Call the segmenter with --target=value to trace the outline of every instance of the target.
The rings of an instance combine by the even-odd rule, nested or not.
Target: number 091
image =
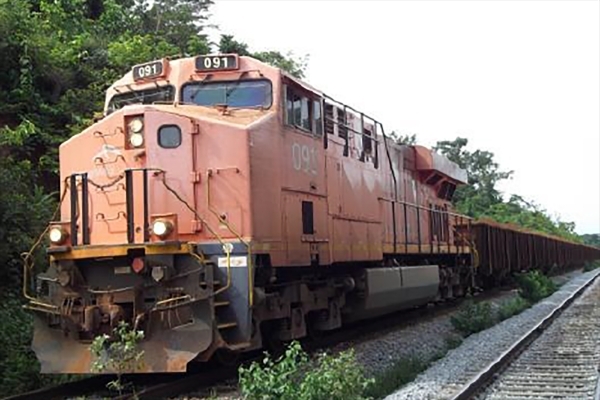
[[[238,64],[237,58],[233,55],[224,55],[212,56],[198,56],[196,59],[196,70],[201,71],[228,70],[237,69],[238,67],[237,62]]]
[[[211,69],[228,68],[228,58],[226,57],[210,57],[204,59],[204,67],[207,69]]]

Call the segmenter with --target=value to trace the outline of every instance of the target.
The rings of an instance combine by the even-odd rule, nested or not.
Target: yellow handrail
[[[197,212],[194,208],[190,206],[188,202],[183,199],[177,192],[166,183],[166,171],[159,169],[154,169],[159,172],[163,175],[161,181],[167,190],[177,198],[181,203],[185,205],[187,209],[191,211],[197,219],[199,221],[205,226],[206,226],[209,231],[221,244],[226,255],[226,259],[227,281],[225,286],[214,292],[213,297],[229,289],[231,285],[231,247],[226,245],[230,243],[225,242],[221,236],[214,230],[208,224]]]
[[[42,302],[35,297],[28,294],[27,285],[29,277],[29,272],[34,268],[33,254],[36,249],[41,243],[44,237],[50,229],[50,223],[46,227],[38,237],[32,246],[29,251],[21,254],[23,261],[23,284],[22,288],[23,296],[33,304],[42,307],[53,309],[57,309],[58,307],[54,305]],[[52,221],[55,221],[61,208],[61,206],[66,196],[69,185],[68,180],[65,178],[63,192],[60,197],[59,202],[51,218]]]
[[[206,188],[206,195],[207,207],[210,212],[218,219],[220,223],[224,224],[230,232],[236,236],[238,240],[244,244],[247,248],[248,256],[248,268],[247,266],[248,274],[249,302],[250,307],[254,306],[253,305],[253,290],[252,267],[252,259],[251,244],[244,240],[241,236],[236,230],[232,228],[226,220],[221,217],[217,211],[212,208],[210,200],[210,179],[212,175],[211,169],[207,171]]]

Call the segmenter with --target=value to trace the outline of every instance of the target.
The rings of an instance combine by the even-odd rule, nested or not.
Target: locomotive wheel
[[[278,324],[273,321],[267,321],[261,325],[261,333],[263,344],[264,349],[270,353],[272,357],[277,357],[283,354],[285,350],[285,345],[283,341],[279,338],[279,333]]]
[[[218,363],[224,366],[235,366],[240,358],[240,352],[233,351],[226,348],[219,348],[215,353],[215,358]]]

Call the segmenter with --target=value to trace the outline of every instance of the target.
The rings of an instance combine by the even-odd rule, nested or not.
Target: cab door
[[[330,263],[328,226],[327,197],[321,104],[320,98],[315,94],[300,86],[291,82],[284,86],[285,100],[283,139],[283,153],[282,160],[284,181],[282,185],[282,229],[287,247],[287,259],[289,265],[325,265]]]
[[[193,234],[199,231],[201,227],[194,214],[188,208],[185,203],[197,211],[197,202],[195,190],[195,186],[198,181],[194,163],[194,154],[198,130],[192,119],[158,111],[150,111],[145,114],[146,135],[147,168],[152,169],[149,173],[149,215],[166,214],[176,214],[179,235]],[[180,201],[169,189],[173,190],[181,199]]]

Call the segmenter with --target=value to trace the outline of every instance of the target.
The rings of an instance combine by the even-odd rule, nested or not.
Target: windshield
[[[158,102],[173,102],[174,98],[174,90],[173,86],[162,86],[164,87],[127,92],[115,95],[111,99],[108,106],[107,113],[109,114],[127,105],[136,104],[150,104]]]
[[[182,102],[205,106],[212,106],[217,104],[240,108],[252,108],[256,107],[265,108],[269,108],[272,103],[272,91],[271,82],[267,80],[252,80],[250,81],[216,82],[202,83],[202,82],[186,84],[182,90]]]

